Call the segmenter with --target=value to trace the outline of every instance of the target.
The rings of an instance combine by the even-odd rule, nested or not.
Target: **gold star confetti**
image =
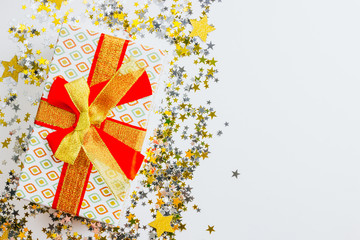
[[[61,8],[62,2],[66,1],[64,0],[50,0],[48,1],[56,4],[56,8],[59,10]]]
[[[11,59],[12,60],[8,62],[6,61],[2,61],[2,65],[3,65],[5,69],[3,73],[1,78],[9,77],[13,78],[17,83],[18,81],[18,77],[19,73],[23,70],[23,67],[18,64],[18,59],[16,55]]]
[[[9,143],[10,145],[11,139],[12,138],[7,138],[7,139],[2,142],[1,141],[2,147],[3,148],[8,148]]]
[[[212,232],[215,232],[214,227],[215,226],[209,226],[208,224],[208,228],[205,230],[209,232],[210,235]]]
[[[18,238],[22,239],[26,237],[24,233],[25,232],[20,232],[18,236]]]
[[[175,230],[171,227],[170,223],[173,217],[174,216],[164,216],[158,211],[157,210],[156,219],[148,225],[156,229],[157,233],[158,238],[159,237],[165,232],[169,232],[173,233],[174,231]]]
[[[49,61],[48,60],[43,58],[42,56],[40,59],[38,59],[39,64],[46,65],[44,64],[49,64]]]
[[[173,200],[173,204],[177,206],[181,203],[181,200],[178,198],[174,198]]]
[[[200,37],[202,41],[206,42],[207,37],[208,33],[209,33],[215,30],[215,27],[210,26],[208,23],[208,21],[207,16],[205,16],[199,21],[198,21],[195,19],[191,19],[190,21],[193,27],[193,29],[189,36],[191,37],[195,37],[196,36]]]

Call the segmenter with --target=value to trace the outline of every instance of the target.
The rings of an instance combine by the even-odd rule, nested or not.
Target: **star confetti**
[[[171,227],[170,223],[172,220],[173,216],[164,216],[158,211],[157,210],[156,219],[148,225],[156,229],[157,235],[159,237],[165,232],[169,232],[173,233],[174,231],[175,230]]]
[[[50,2],[55,3],[57,9],[59,10],[60,9],[63,2],[65,2],[65,0],[47,0]]]
[[[232,171],[232,177],[238,178],[238,177],[240,174],[237,169],[236,171]]]
[[[205,230],[209,232],[210,235],[212,232],[215,232],[214,227],[215,226],[209,226],[208,224],[208,228]]]
[[[2,61],[2,65],[3,65],[5,69],[1,77],[2,78],[10,77],[14,79],[17,83],[18,81],[19,73],[22,72],[23,68],[22,66],[18,64],[18,59],[16,55],[8,62],[6,61]]]
[[[202,41],[206,42],[207,37],[208,33],[209,33],[215,30],[215,27],[212,26],[208,24],[208,21],[207,16],[205,16],[199,21],[198,21],[195,19],[191,19],[190,21],[193,27],[193,29],[189,36],[192,37],[196,36],[200,37]]]

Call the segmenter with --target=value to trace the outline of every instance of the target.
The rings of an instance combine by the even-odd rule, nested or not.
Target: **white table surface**
[[[261,0],[245,1],[225,0],[212,9],[209,20],[217,29],[208,36],[214,43],[220,82],[209,89],[199,93],[199,101],[205,97],[212,101],[219,117],[210,124],[216,130],[224,130],[222,136],[211,141],[210,158],[202,162],[191,184],[194,188],[195,203],[202,209],[200,214],[190,210],[185,215],[187,230],[177,234],[178,239],[295,240],[357,240],[360,236],[360,90],[360,2],[350,0],[337,1],[313,0],[294,1],[282,0]],[[7,30],[11,19],[21,22],[24,17],[21,9],[22,1],[2,1],[0,9],[0,59],[9,60],[15,53],[17,45],[8,39]],[[47,217],[40,217],[37,223],[29,223],[32,232],[41,231],[41,221],[48,221]],[[215,231],[210,236],[206,229],[208,225],[215,225]],[[237,180],[230,176],[237,168],[241,174]],[[224,121],[230,122],[230,127],[224,128]]]

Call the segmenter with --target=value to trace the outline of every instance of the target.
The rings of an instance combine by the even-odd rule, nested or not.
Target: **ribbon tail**
[[[101,128],[101,130],[110,135],[131,148],[137,151],[141,152],[143,144],[144,139],[146,135],[146,129],[128,124],[120,121],[109,118],[108,118],[102,123]]]
[[[84,137],[83,148],[86,154],[91,162],[97,170],[113,194],[118,200],[123,201],[130,186],[129,180],[122,170],[113,156],[107,146],[102,139],[95,127],[90,127],[87,133]]]
[[[52,208],[56,209],[73,214],[78,216],[82,202],[91,171],[92,165],[83,149],[81,149],[73,165],[64,163],[61,173],[60,179],[57,187],[56,192],[52,206]]]
[[[152,95],[152,90],[150,82],[147,74],[145,70],[142,74],[134,84],[120,101],[117,105],[121,105],[126,103],[135,101],[142,98]]]
[[[116,105],[121,105],[126,103],[135,101],[142,98],[152,95],[152,90],[150,82],[147,74],[145,70],[140,77],[137,80],[131,87],[129,90],[121,99]],[[105,81],[107,82],[102,82],[91,87],[90,88],[90,92],[89,101],[90,105],[94,100],[98,94],[99,94],[109,81]]]
[[[116,138],[105,132],[99,129],[96,129],[103,142],[105,143],[108,149],[127,178],[133,180],[140,168],[145,157],[138,151],[131,146],[126,145],[124,142],[120,141]],[[127,127],[128,130],[134,130],[130,127]],[[134,147],[137,145],[135,142]],[[141,131],[139,132],[146,133]],[[141,141],[142,143],[142,138]]]

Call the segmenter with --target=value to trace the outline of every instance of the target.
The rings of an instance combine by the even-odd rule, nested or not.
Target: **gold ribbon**
[[[63,138],[54,155],[58,159],[70,164],[74,163],[82,149],[88,158],[103,178],[115,197],[122,199],[128,186],[129,181],[112,155],[95,128],[100,126],[106,118],[110,110],[116,106],[117,104],[144,72],[144,69],[138,67],[135,71],[123,74],[124,71],[120,68],[97,96],[90,106],[88,102],[90,90],[85,78],[81,78],[65,84],[65,87],[70,97],[80,114],[77,124],[73,131],[69,133]],[[135,151],[140,148],[138,140],[136,142]],[[111,128],[111,123],[106,121],[104,125]],[[134,61],[127,64],[136,64]],[[128,131],[137,131],[135,130],[130,130],[128,126]]]

